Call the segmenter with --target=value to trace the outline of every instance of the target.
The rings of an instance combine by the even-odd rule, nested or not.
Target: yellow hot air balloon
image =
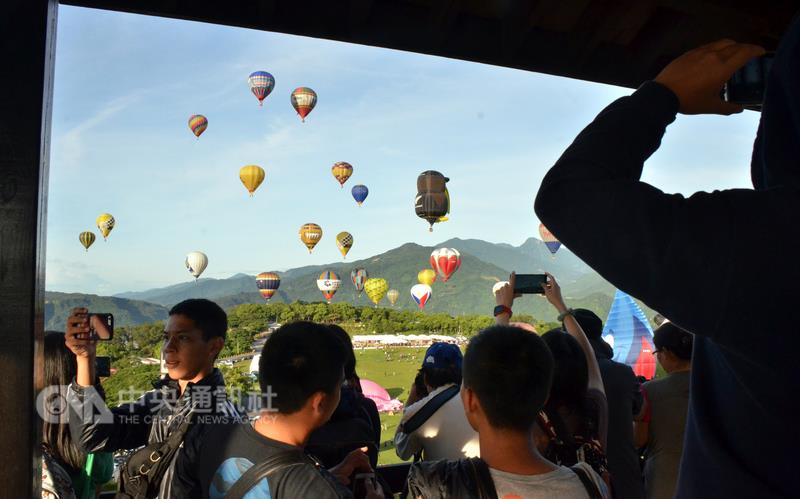
[[[319,225],[312,223],[307,223],[300,227],[299,233],[302,243],[308,248],[310,254],[322,236],[323,232]]]
[[[79,236],[79,240],[88,253],[88,248],[93,244],[96,238],[95,234],[90,231],[84,231],[86,232],[81,232]]]
[[[96,225],[103,236],[105,241],[109,234],[115,225],[115,219],[111,214],[107,213],[103,213],[97,217],[96,221]]]
[[[388,282],[382,278],[370,278],[365,282],[364,287],[366,293],[369,298],[376,306],[386,294],[388,290]]]
[[[353,245],[354,241],[353,236],[348,232],[344,231],[339,233],[336,237],[336,243],[339,250],[341,254],[345,257]]]
[[[392,289],[387,292],[387,298],[393,307],[396,303],[399,297],[399,291],[395,289]]]
[[[239,175],[242,182],[247,189],[251,197],[263,181],[265,178],[265,171],[260,167],[256,165],[246,165],[240,169]]]
[[[431,269],[424,269],[418,273],[418,279],[419,283],[424,284],[430,286],[436,281],[436,272]]]

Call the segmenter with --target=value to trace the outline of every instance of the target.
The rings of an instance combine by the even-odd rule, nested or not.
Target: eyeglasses
[[[659,353],[663,351],[659,349],[655,349],[657,350],[653,350],[652,353],[654,355],[658,354]]]

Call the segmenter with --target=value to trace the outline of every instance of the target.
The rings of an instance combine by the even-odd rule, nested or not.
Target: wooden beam
[[[57,4],[56,0],[6,0],[0,7],[0,56],[3,60],[4,76],[0,93],[0,222],[0,363],[0,460],[3,477],[2,497],[40,497],[40,459],[41,421],[35,409],[36,396],[43,383],[42,355],[45,260],[46,203],[51,104]]]

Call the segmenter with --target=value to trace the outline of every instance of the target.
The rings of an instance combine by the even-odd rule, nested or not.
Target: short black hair
[[[588,388],[588,366],[585,355],[578,341],[568,334],[558,329],[553,329],[542,335],[542,339],[549,349],[554,360],[554,367],[552,384],[548,406],[554,408],[561,405],[574,409],[582,409],[584,405],[586,392]]]
[[[356,373],[356,359],[351,339],[348,333],[341,327],[335,324],[325,324],[337,338],[343,343],[345,351],[345,358],[344,371],[345,379],[350,380],[357,376]]]
[[[204,340],[208,341],[213,338],[218,337],[225,339],[228,327],[227,314],[219,305],[212,301],[205,299],[187,299],[173,306],[169,311],[169,315],[182,315],[192,320],[195,324],[197,328],[201,330]]]
[[[259,362],[259,382],[262,393],[273,393],[273,398],[264,401],[270,404],[266,408],[276,410],[282,414],[291,414],[301,409],[312,395],[320,391],[332,395],[343,380],[343,370],[345,362],[345,348],[342,343],[330,329],[324,325],[311,322],[299,321],[283,325],[270,335],[264,345]]]
[[[451,366],[446,368],[435,368],[427,366],[423,366],[419,372],[423,373],[425,383],[434,389],[452,383],[460,385],[462,381],[462,370],[455,366]]]
[[[693,335],[671,322],[663,323],[655,332],[653,339],[655,347],[659,350],[664,349],[669,351],[682,360],[690,360],[692,356],[693,342]]]
[[[597,339],[602,337],[603,327],[602,319],[593,312],[587,309],[578,308],[573,310],[573,316],[589,339]]]
[[[464,386],[474,391],[491,425],[497,428],[506,428],[521,431],[529,431],[536,421],[537,415],[547,399],[552,379],[553,367],[553,358],[545,344],[539,336],[517,327],[505,326],[493,326],[481,332],[470,340],[463,361],[463,376]]]

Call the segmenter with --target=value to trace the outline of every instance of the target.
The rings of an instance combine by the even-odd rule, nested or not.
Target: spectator
[[[359,378],[356,372],[356,360],[350,336],[339,325],[327,324],[332,333],[343,343],[345,351],[345,362],[344,366],[345,380],[342,385],[339,404],[330,419],[323,425],[312,432],[306,445],[306,450],[326,467],[332,467],[340,462],[352,451],[366,446],[372,468],[377,466],[381,432],[380,418],[375,402],[362,395]]]
[[[479,456],[478,436],[466,419],[462,405],[457,396],[459,392],[462,379],[462,354],[458,346],[452,344],[436,342],[431,345],[425,353],[417,381],[412,385],[403,415],[397,429],[394,440],[396,453],[400,458],[406,460],[415,455],[415,460],[421,458],[432,460]],[[424,385],[427,395],[421,396],[417,387],[420,381]]]
[[[800,386],[794,359],[800,345],[793,316],[786,313],[796,305],[795,283],[800,279],[800,267],[793,264],[800,246],[794,219],[800,208],[800,128],[800,71],[800,19],[794,20],[776,54],[767,82],[760,125],[753,152],[751,173],[755,190],[736,189],[684,196],[667,194],[640,180],[645,160],[656,151],[668,125],[679,111],[685,114],[730,114],[742,111],[742,106],[720,100],[722,85],[749,60],[765,53],[760,47],[723,40],[690,51],[669,64],[656,78],[607,107],[583,130],[543,180],[534,205],[538,216],[558,239],[615,286],[639,298],[695,334],[690,399],[684,450],[676,495],[682,498],[707,497],[711,490],[716,497],[796,496],[793,479],[796,459],[794,444],[800,437],[793,397],[786,396]]]
[[[412,496],[430,499],[449,497],[522,497],[529,499],[556,497],[567,499],[609,497],[605,485],[597,474],[586,463],[579,463],[571,469],[555,465],[543,457],[531,443],[531,437],[538,413],[548,396],[553,368],[553,357],[540,337],[517,327],[495,326],[481,332],[470,340],[464,359],[464,382],[461,392],[462,404],[469,423],[479,434],[481,457],[455,460],[423,461],[412,465],[408,481]],[[508,288],[509,293],[513,298],[513,288]]]
[[[689,383],[693,338],[691,334],[668,322],[659,327],[654,334],[655,354],[659,363],[667,373],[666,377],[649,381],[642,386],[642,391],[645,396],[646,404],[634,425],[637,447],[646,447],[646,459],[644,469],[645,486],[648,499],[672,499],[675,495],[675,490],[683,447],[685,425],[689,399]]]
[[[608,428],[606,452],[613,493],[616,499],[643,499],[644,493],[639,455],[633,441],[632,422],[634,415],[639,413],[641,406],[640,384],[630,366],[612,360],[614,350],[602,338],[603,322],[594,312],[584,309],[574,309],[574,316],[589,340],[596,357],[602,379],[608,407]]]
[[[44,344],[44,382],[46,398],[42,407],[43,426],[42,431],[42,467],[43,471],[42,498],[68,498],[85,499],[94,498],[96,493],[102,485],[110,480],[113,472],[113,458],[111,453],[85,453],[72,439],[66,418],[69,413],[62,406],[66,392],[66,388],[75,376],[77,369],[75,357],[66,346],[64,332],[51,331],[45,333]]]
[[[163,353],[168,374],[135,403],[121,405],[109,411],[94,386],[96,341],[86,337],[90,332],[86,308],[75,308],[68,320],[66,340],[67,347],[77,356],[77,374],[68,391],[70,406],[76,408],[81,417],[71,417],[69,423],[73,440],[88,452],[144,448],[132,454],[121,471],[120,490],[135,497],[139,494],[149,497],[169,498],[175,493],[173,485],[175,463],[178,456],[193,446],[184,444],[203,437],[211,425],[239,422],[241,417],[237,409],[226,397],[223,376],[214,366],[214,361],[224,345],[227,327],[227,315],[217,304],[203,299],[190,299],[177,304],[170,310],[164,331]],[[99,416],[93,416],[95,406],[104,412]],[[140,475],[143,465],[149,472]]]
[[[372,472],[364,449],[352,451],[343,462],[328,471],[304,453],[304,447],[311,433],[327,422],[339,404],[341,386],[344,380],[345,348],[341,341],[324,325],[307,322],[295,322],[281,326],[265,342],[259,363],[259,383],[266,405],[260,417],[251,423],[216,427],[201,441],[191,442],[195,449],[181,458],[177,466],[186,482],[181,488],[189,499],[255,496],[275,499],[314,498],[324,499],[353,497],[347,487],[355,471]],[[368,499],[383,498],[382,492],[373,488],[371,482],[367,482]],[[241,495],[233,494],[234,487],[240,488]]]

